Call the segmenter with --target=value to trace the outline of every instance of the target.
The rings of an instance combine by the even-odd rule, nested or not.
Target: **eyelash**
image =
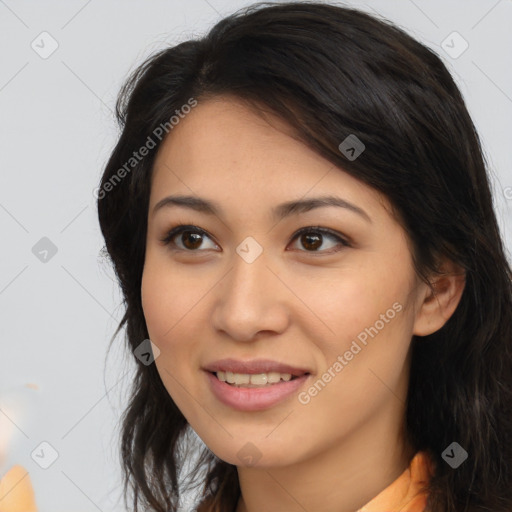
[[[205,251],[200,249],[195,250],[187,249],[183,249],[179,247],[171,240],[183,232],[188,231],[199,234],[205,235],[213,241],[212,237],[204,230],[194,225],[178,225],[170,230],[160,241],[166,245],[174,245],[176,250],[192,253]],[[324,236],[326,235],[338,241],[339,245],[346,247],[351,247],[351,244],[338,233],[330,229],[317,226],[311,226],[302,228],[293,234],[289,243],[304,234],[319,233]],[[319,251],[309,251],[305,250],[301,251],[313,254],[332,254],[341,250],[339,248],[335,250],[331,249],[327,250]]]

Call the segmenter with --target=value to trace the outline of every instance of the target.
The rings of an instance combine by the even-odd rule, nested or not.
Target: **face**
[[[284,122],[269,116],[270,124],[236,99],[223,97],[200,102],[172,131],[159,150],[153,171],[148,219],[147,245],[141,292],[144,313],[151,341],[161,350],[155,362],[163,384],[194,430],[217,456],[232,464],[270,466],[294,464],[349,441],[359,431],[372,435],[368,425],[378,425],[378,418],[395,415],[399,424],[407,391],[409,347],[424,289],[415,274],[404,230],[390,213],[390,206],[384,197],[293,138]],[[177,196],[191,196],[194,201],[178,200]]]

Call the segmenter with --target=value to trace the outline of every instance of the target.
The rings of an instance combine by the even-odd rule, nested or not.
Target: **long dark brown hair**
[[[486,162],[477,133],[460,92],[439,56],[390,22],[348,7],[309,2],[255,4],[221,20],[204,36],[157,52],[134,71],[119,94],[116,113],[122,132],[105,168],[98,191],[99,220],[106,247],[124,296],[125,313],[113,337],[125,326],[127,346],[131,353],[144,340],[149,338],[141,303],[141,289],[152,166],[161,141],[162,125],[172,138],[171,117],[185,105],[219,95],[233,95],[260,110],[274,113],[295,129],[297,138],[346,172],[384,194],[394,207],[408,236],[417,273],[426,282],[437,270],[438,257],[447,257],[466,271],[466,285],[456,311],[441,329],[429,336],[412,338],[412,357],[406,417],[407,436],[414,449],[427,451],[437,467],[429,486],[428,512],[512,511],[512,274],[495,215]],[[154,364],[146,365],[134,356],[136,368],[131,395],[122,419],[121,453],[123,464],[125,504],[129,487],[134,510],[175,511],[184,485],[181,474],[188,456],[186,438],[191,429],[164,387]],[[202,486],[203,511],[234,512],[240,493],[236,467],[220,460],[205,447],[194,463],[187,484]],[[468,459],[455,470],[443,460],[442,453],[454,440],[468,452]],[[348,159],[337,146],[351,133],[365,144],[365,151],[355,160]],[[131,161],[134,152],[146,144],[150,135],[156,146],[143,158]]]

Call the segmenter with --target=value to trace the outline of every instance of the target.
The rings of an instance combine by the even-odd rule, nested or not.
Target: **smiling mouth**
[[[217,377],[218,380],[234,387],[253,388],[261,388],[274,386],[284,382],[294,380],[302,376],[309,375],[309,373],[305,373],[300,376],[293,375],[289,373],[272,372],[253,374],[244,374],[225,371],[218,371],[216,372],[209,372]]]

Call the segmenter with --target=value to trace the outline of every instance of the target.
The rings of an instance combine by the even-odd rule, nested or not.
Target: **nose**
[[[250,264],[236,253],[234,253],[232,267],[212,291],[215,295],[215,305],[212,319],[215,329],[224,333],[234,340],[241,341],[251,341],[263,335],[279,334],[285,331],[289,323],[290,314],[288,304],[290,292],[276,275],[276,271],[268,267],[264,252]]]

